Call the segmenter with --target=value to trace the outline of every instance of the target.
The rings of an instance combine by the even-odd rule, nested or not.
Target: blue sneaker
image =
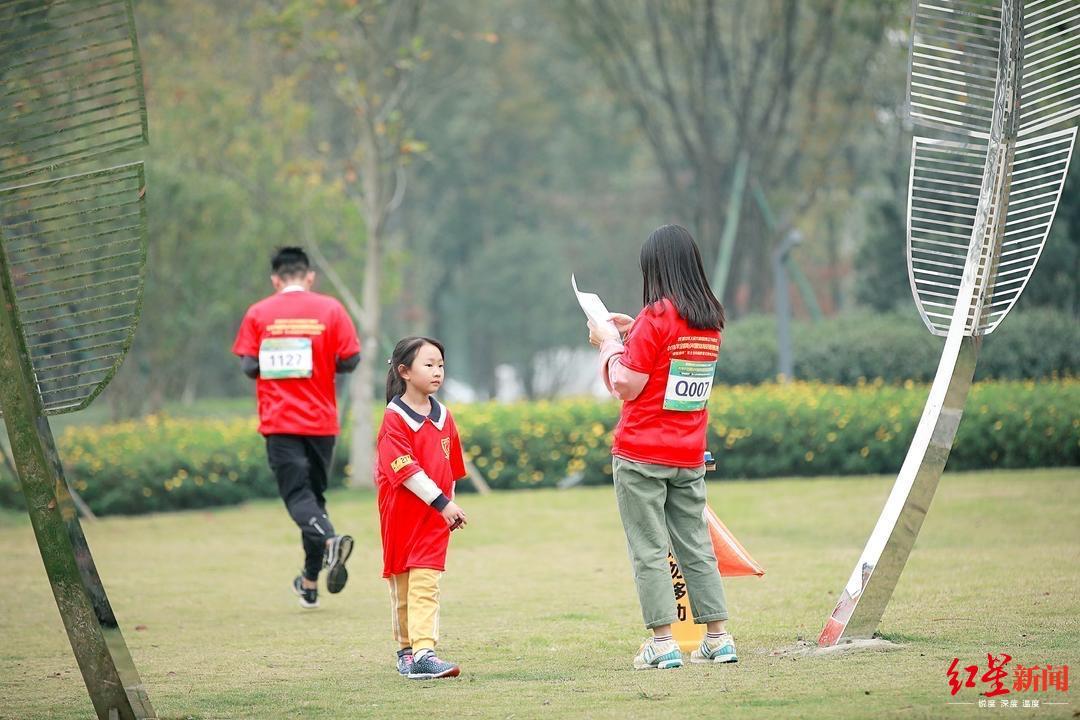
[[[427,650],[414,657],[411,667],[407,675],[409,679],[419,680],[455,677],[460,674],[460,668],[456,665],[443,661],[437,657],[433,651]]]
[[[707,637],[703,639],[698,649],[691,652],[691,663],[734,663],[738,661],[734,642],[730,634],[725,633],[711,645]]]
[[[638,654],[634,659],[633,666],[635,670],[654,669],[673,669],[682,667],[683,663],[681,651],[678,645],[674,640],[670,640],[658,643],[651,637],[642,644]]]
[[[396,664],[399,674],[403,676],[408,676],[412,669],[414,662],[414,658],[412,648],[405,648],[398,651]]]

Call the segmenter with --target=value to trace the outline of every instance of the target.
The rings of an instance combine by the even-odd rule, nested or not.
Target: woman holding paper
[[[669,547],[673,549],[685,577],[695,623],[707,624],[707,633],[699,648],[691,653],[691,663],[737,662],[734,642],[724,627],[728,616],[722,583],[703,514],[706,499],[703,462],[708,418],[706,409],[724,326],[724,310],[708,285],[697,246],[687,229],[673,224],[656,229],[640,249],[644,308],[635,319],[621,314],[610,315],[614,327],[590,321],[590,342],[600,348],[601,373],[606,386],[623,404],[613,443],[613,471],[617,502],[626,535],[644,622],[653,633],[633,660],[635,669],[668,669],[682,666],[682,655],[670,632],[676,618],[676,605],[667,559]]]

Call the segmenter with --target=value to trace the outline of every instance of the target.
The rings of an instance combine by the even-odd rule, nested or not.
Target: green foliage
[[[696,1],[677,3],[612,3],[601,0],[567,0],[557,5],[566,32],[592,62],[616,101],[637,120],[645,146],[652,150],[654,170],[662,175],[669,209],[695,234],[710,270],[718,255],[732,170],[740,154],[748,157],[750,184],[765,192],[777,216],[792,215],[797,207],[835,208],[843,203],[812,196],[842,197],[860,185],[855,169],[867,148],[866,135],[876,122],[876,90],[882,83],[898,94],[896,44],[889,40],[889,28],[899,26],[903,5],[894,1],[842,5],[785,2],[719,3]],[[755,203],[744,203],[723,301],[737,311],[762,310],[773,283],[768,260],[780,234],[767,228],[766,215]],[[745,53],[756,58],[751,62],[731,62]]]
[[[891,473],[899,468],[926,399],[926,385],[889,385],[879,382],[845,386],[798,382],[787,385],[718,386],[710,402],[709,446],[718,460],[717,477],[730,478]],[[57,440],[69,481],[97,514],[138,513],[229,504],[277,494],[266,460],[264,447],[253,420],[175,419],[152,415],[144,420],[92,427],[70,427]],[[610,446],[619,408],[615,402],[580,399],[512,404],[481,403],[453,409],[466,454],[494,489],[552,487],[570,475],[587,484],[610,483]],[[1080,465],[1080,422],[1074,410],[1080,406],[1080,380],[1069,379],[1043,382],[985,382],[974,387],[947,467],[953,470]],[[18,497],[11,478],[0,475],[0,504],[10,504]],[[338,465],[335,483],[344,475]]]
[[[560,257],[550,252],[541,239],[526,232],[512,232],[479,252],[477,266],[489,268],[471,279],[471,290],[465,303],[466,315],[473,318],[486,317],[485,330],[495,339],[493,355],[496,362],[514,365],[530,393],[534,389],[533,375],[537,356],[546,349],[573,344],[584,333],[580,311],[568,289],[570,271]]]
[[[879,312],[887,312],[895,309],[899,303],[911,301],[907,272],[905,239],[906,235],[904,208],[890,197],[873,203],[870,209],[870,221],[867,225],[865,237],[856,252],[856,266],[859,270],[855,284],[855,297],[860,304]]]
[[[508,404],[486,403],[460,407],[454,411],[466,456],[471,459],[492,488],[504,489],[553,486],[565,477],[580,474],[585,483],[597,485],[611,480],[610,453],[613,429],[618,417],[618,406],[613,403],[583,399],[562,401]]]
[[[656,191],[640,170],[629,165],[642,146],[630,117],[617,114],[588,63],[576,53],[546,7],[520,0],[475,0],[469,3],[431,3],[424,9],[431,31],[432,59],[418,76],[425,93],[425,111],[417,114],[417,134],[430,143],[429,162],[418,163],[399,217],[408,245],[408,290],[386,319],[396,336],[423,330],[443,339],[451,350],[454,373],[484,394],[493,392],[496,365],[513,364],[528,393],[536,397],[547,389],[533,384],[536,354],[566,345],[569,331],[578,343],[584,326],[567,286],[571,268],[617,308],[640,301],[640,272],[636,266],[637,252],[654,221],[637,208],[649,208]],[[625,296],[617,293],[629,285],[628,276],[639,286]]]
[[[137,414],[179,399],[251,394],[228,349],[242,311],[268,291],[267,260],[275,245],[317,242],[350,291],[359,297],[367,259],[375,255],[365,219],[386,234],[379,255],[380,343],[419,331],[440,336],[451,349],[455,374],[484,392],[491,390],[496,364],[513,362],[528,386],[531,358],[566,343],[566,322],[581,323],[573,307],[564,319],[567,268],[616,309],[632,313],[641,301],[637,251],[653,226],[678,220],[698,233],[710,272],[730,175],[738,149],[750,151],[752,182],[766,192],[779,219],[807,206],[790,218],[808,237],[798,254],[808,277],[840,307],[853,287],[877,292],[861,298],[875,307],[910,306],[902,257],[904,196],[909,142],[901,118],[906,53],[904,3],[718,3],[713,31],[702,22],[709,3],[654,4],[501,0],[423,4],[423,21],[412,30],[417,3],[343,0],[239,3],[166,0],[135,3],[152,141],[146,152],[150,242],[144,311],[131,353],[104,396],[117,414]],[[1020,304],[1056,304],[1076,312],[1080,203],[1075,162],[1044,256]],[[744,208],[729,290],[741,289],[730,316],[769,310],[768,237],[752,204]],[[661,79],[651,48],[658,37],[667,48],[677,107],[602,74],[636,46],[651,88]],[[749,102],[726,90],[716,50],[738,40],[761,43],[763,77],[746,85]],[[728,381],[755,382],[772,376],[771,331],[745,340],[741,323],[733,328],[726,352],[748,358],[725,369]],[[885,359],[910,368],[933,368],[933,342],[915,323]],[[615,50],[587,25],[568,25],[567,6],[611,10],[620,22],[602,27],[634,41]],[[366,206],[388,208],[403,198],[364,183],[397,175],[391,154],[408,170],[403,202],[383,223]],[[883,363],[870,349],[861,369],[810,372],[805,377],[874,376]],[[686,155],[676,129],[677,116],[713,139]],[[714,66],[703,78],[717,91],[702,95],[683,68]],[[853,260],[844,248],[852,237],[867,239],[863,257]],[[690,26],[701,31],[694,43],[673,42]],[[794,65],[769,60],[790,44]],[[512,267],[525,279],[503,292]],[[865,205],[888,207],[891,216],[864,212]],[[532,325],[536,308],[548,308],[541,327]],[[727,69],[743,79],[756,65]],[[769,123],[758,122],[769,106],[775,111]],[[403,33],[381,32],[385,20]]]
[[[879,377],[892,384],[906,381],[929,382],[935,374],[943,340],[929,333],[913,312],[878,315],[852,314],[833,317],[819,323],[797,323],[793,329],[796,378],[847,385]],[[984,340],[976,372],[976,379],[1022,379],[1080,374],[1080,327],[1069,313],[1044,308],[1011,313],[999,329]],[[732,384],[766,382],[775,378],[777,358],[775,321],[766,317],[752,317],[731,324],[725,333],[716,381]]]
[[[354,277],[362,266],[365,239],[362,220],[342,183],[324,182],[322,173],[330,149],[309,150],[307,131],[316,118],[303,93],[307,86],[302,75],[278,72],[276,46],[252,28],[252,8],[197,0],[193,2],[140,3],[137,10],[141,49],[146,67],[151,144],[147,151],[149,247],[142,319],[130,355],[104,396],[120,416],[158,410],[165,401],[207,395],[247,394],[251,391],[230,353],[231,341],[246,306],[270,293],[269,260],[276,246],[309,243],[309,236],[321,240],[324,252],[341,276]],[[329,285],[322,281],[317,289],[330,293]]]
[[[708,445],[718,460],[718,476],[728,478],[752,478],[801,475],[890,473],[899,469],[926,400],[926,386],[892,386],[879,382],[851,387],[799,382],[788,385],[720,386],[711,397]],[[493,488],[552,486],[564,477],[579,472],[588,485],[610,481],[610,443],[618,408],[614,404],[586,401],[510,405],[479,404],[455,411],[466,451]],[[1080,406],[1080,382],[1071,380],[1049,382],[1006,382],[977,384],[973,389],[948,467],[953,470],[1001,467],[1080,465],[1080,425],[1073,408]]]
[[[910,131],[897,116],[881,128],[891,134],[893,141],[883,143],[881,157],[876,159],[882,178],[876,183],[882,196],[870,202],[865,211],[866,224],[854,234],[859,240],[855,261],[855,299],[863,306],[879,311],[887,311],[911,303],[907,266],[905,217],[907,202]],[[1055,217],[1041,255],[1018,304],[1018,308],[1056,308],[1076,316],[1080,311],[1080,285],[1075,281],[1080,274],[1080,163],[1073,162],[1061,194]]]
[[[96,514],[132,514],[233,504],[252,498],[276,496],[277,489],[267,464],[263,439],[257,434],[255,420],[186,420],[149,416],[141,420],[91,427],[71,427],[59,437],[58,446],[69,482],[81,495]]]
[[[1080,314],[1080,284],[1076,280],[1080,273],[1080,164],[1074,155],[1066,181],[1061,193],[1056,215],[1037,265],[1018,304],[1022,307],[1042,306],[1060,308],[1075,315]]]

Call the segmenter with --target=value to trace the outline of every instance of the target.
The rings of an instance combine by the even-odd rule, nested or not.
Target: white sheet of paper
[[[618,338],[619,334],[614,324],[608,319],[610,314],[604,303],[597,294],[581,292],[578,288],[574,274],[571,274],[571,283],[579,304],[589,320],[593,321],[595,325],[603,331],[609,332],[611,337]]]

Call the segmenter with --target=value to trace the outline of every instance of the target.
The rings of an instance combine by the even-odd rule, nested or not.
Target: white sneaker
[[[724,633],[710,645],[708,637],[703,639],[698,649],[691,652],[691,663],[733,663],[738,661],[734,641],[730,634]]]
[[[677,643],[673,639],[658,644],[652,637],[642,643],[638,655],[634,658],[633,665],[636,670],[653,669],[672,669],[682,667],[683,663],[681,651]]]

